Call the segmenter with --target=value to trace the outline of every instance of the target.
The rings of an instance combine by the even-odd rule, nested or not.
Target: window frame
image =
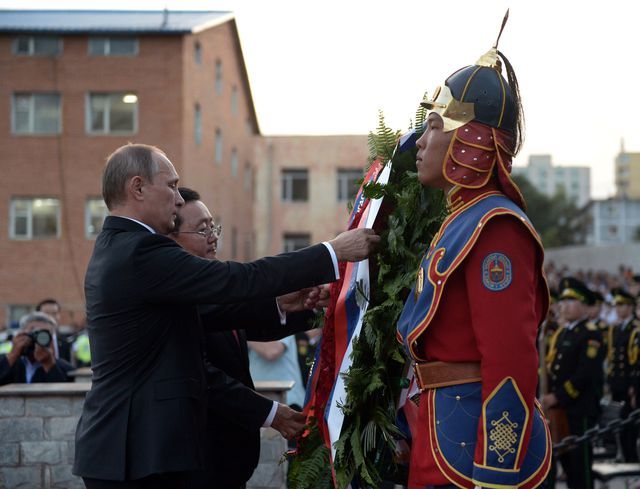
[[[223,90],[223,74],[222,59],[216,59],[215,66],[215,76],[214,87],[216,95],[222,94]]]
[[[11,134],[17,136],[56,136],[62,134],[62,122],[63,124],[62,109],[63,105],[62,96],[59,92],[12,92],[11,97]],[[58,102],[58,112],[57,116],[58,122],[58,127],[56,132],[43,132],[35,131],[35,107],[34,96],[42,96],[49,95],[53,95],[57,96]],[[16,96],[30,96],[29,119],[29,131],[26,132],[18,131],[16,127]]]
[[[284,232],[282,235],[282,252],[285,253],[294,251],[310,246],[312,236],[310,232]],[[293,242],[297,240],[305,240],[304,246],[294,246],[294,248],[289,249],[286,242]]]
[[[62,36],[36,35],[18,35],[13,38],[11,50],[12,54],[16,56],[57,57],[63,54],[64,45]],[[49,38],[57,40],[57,49],[56,53],[35,53],[35,38]],[[27,38],[29,43],[29,53],[24,53],[18,52],[18,38]]]
[[[223,161],[224,156],[223,155],[223,137],[221,128],[216,128],[215,134],[214,149],[214,160],[217,165],[221,165]]]
[[[31,241],[55,239],[60,239],[61,235],[61,199],[56,197],[44,196],[34,196],[32,197],[11,197],[10,201],[9,218],[9,239],[13,241]],[[38,236],[34,237],[33,232],[33,202],[39,199],[57,200],[56,215],[56,232],[55,236]],[[27,231],[26,235],[16,235],[15,230],[16,211],[15,209],[17,201],[28,201],[29,207],[27,217]]]
[[[296,203],[309,202],[310,198],[309,177],[309,168],[282,168],[280,177],[281,193],[280,192],[281,201],[287,203]],[[296,172],[299,173],[305,173],[306,177],[306,193],[305,197],[301,199],[293,197],[293,187],[294,175],[286,175],[287,173],[292,174]]]
[[[95,240],[101,231],[94,234],[89,233],[89,228],[91,224],[91,215],[89,211],[90,204],[97,201],[102,201],[104,205],[104,210],[103,223],[105,218],[109,215],[109,211],[102,197],[87,197],[85,200],[85,215],[84,224],[85,234],[85,238],[91,240]]]
[[[138,94],[134,91],[124,91],[120,92],[86,92],[85,99],[85,128],[86,134],[93,136],[111,136],[134,135],[138,134],[138,123],[139,99],[133,104],[134,108],[133,113],[133,129],[130,131],[111,131],[108,129],[110,125],[111,102],[109,97],[115,95],[136,95],[138,98]],[[108,110],[105,110],[105,116],[102,123],[107,131],[93,131],[91,126],[92,116],[91,118],[92,112],[91,102],[92,96],[107,96],[108,104]]]
[[[197,101],[194,106],[194,139],[196,146],[200,146],[202,143],[202,109],[200,104]]]
[[[139,55],[139,41],[138,37],[122,36],[89,36],[87,42],[87,53],[89,56],[104,57],[135,57]],[[117,39],[121,40],[125,39],[133,41],[134,45],[134,52],[130,54],[111,54],[111,43],[113,39]],[[94,53],[91,52],[91,40],[102,40],[106,41],[105,46],[104,54]]]
[[[349,202],[354,200],[358,193],[357,181],[363,178],[362,172],[360,169],[342,168],[338,168],[336,174],[337,196],[337,202]],[[351,189],[354,193],[353,197],[349,196],[350,189],[348,183],[349,176],[344,175],[349,173],[351,177],[357,175],[354,180],[354,184]],[[345,189],[347,196],[345,197],[340,193]],[[343,175],[346,178],[341,178]]]

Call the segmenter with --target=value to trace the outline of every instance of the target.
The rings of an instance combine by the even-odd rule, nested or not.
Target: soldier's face
[[[619,319],[626,319],[632,314],[633,310],[633,306],[626,304],[619,304],[615,306],[616,308],[616,313]]]
[[[560,315],[562,319],[570,323],[579,320],[583,318],[587,315],[587,306],[578,300],[569,298],[565,298],[559,302],[560,306]]]
[[[416,143],[418,149],[416,157],[416,165],[420,183],[424,186],[446,189],[452,185],[444,178],[443,169],[444,162],[454,131],[444,132],[444,127],[442,118],[436,113],[432,112],[427,119],[425,131]]]

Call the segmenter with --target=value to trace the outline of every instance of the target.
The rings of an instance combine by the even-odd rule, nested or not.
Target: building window
[[[12,199],[10,210],[10,235],[11,239],[30,239],[53,238],[59,237],[60,223],[60,204],[58,199],[50,198],[36,198],[32,199]]]
[[[102,198],[91,198],[86,201],[85,212],[85,236],[89,239],[95,239],[102,229],[103,223],[108,214],[107,206]]]
[[[282,200],[286,202],[303,201],[308,201],[308,170],[304,169],[287,169],[282,171],[281,181],[282,189]]]
[[[41,93],[37,94],[27,93],[17,93],[13,95],[12,120],[12,131],[16,134],[59,134],[61,131],[61,98],[59,94],[51,93]]]
[[[215,140],[215,161],[218,165],[222,163],[223,155],[223,150],[222,145],[223,143],[222,138],[222,134],[220,129],[216,129]]]
[[[311,241],[311,237],[309,233],[285,233],[283,236],[283,252],[290,252],[298,250],[309,246]]]
[[[237,176],[238,172],[238,157],[237,150],[236,148],[232,148],[231,155],[231,173],[233,177]]]
[[[238,114],[238,91],[237,86],[234,85],[232,88],[231,99],[231,111],[233,116],[237,116]]]
[[[337,191],[338,201],[353,201],[359,188],[358,181],[362,179],[362,174],[361,170],[345,169],[338,169],[337,174]]]
[[[215,66],[215,90],[216,94],[221,94],[222,92],[222,62],[221,60],[217,60]]]
[[[245,162],[244,172],[243,183],[245,191],[250,192],[252,188],[253,173],[251,165],[249,162]]]
[[[195,104],[194,121],[195,141],[196,145],[200,145],[202,138],[202,124],[201,109],[199,104]]]
[[[17,36],[13,42],[13,53],[17,55],[36,56],[56,56],[62,52],[62,39],[55,36]]]
[[[135,94],[123,92],[116,93],[90,93],[87,108],[87,132],[91,134],[131,134],[137,132],[137,118],[138,98]]]
[[[138,41],[136,38],[116,37],[89,37],[89,54],[96,56],[136,56],[138,53]]]
[[[19,327],[19,320],[25,315],[31,313],[34,309],[33,305],[19,304],[12,304],[8,306],[8,319],[9,327],[15,329]]]
[[[201,45],[199,42],[195,42],[194,47],[194,56],[195,62],[198,66],[202,64],[202,50]]]

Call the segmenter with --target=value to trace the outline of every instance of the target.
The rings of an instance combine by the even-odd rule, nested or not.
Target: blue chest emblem
[[[508,257],[502,253],[491,253],[483,260],[482,271],[483,285],[488,289],[494,291],[500,291],[505,289],[511,284],[512,278],[512,272],[511,263]]]

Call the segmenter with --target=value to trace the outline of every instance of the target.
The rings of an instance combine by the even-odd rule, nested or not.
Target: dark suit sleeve
[[[272,409],[273,402],[229,376],[224,371],[212,366],[208,366],[207,371],[208,394],[207,405],[210,416],[220,417],[251,430],[260,428],[263,424]]]
[[[324,245],[320,244],[294,252],[266,258],[248,263],[225,262],[198,258],[185,251],[174,241],[161,235],[150,234],[139,241],[134,257],[134,270],[139,281],[143,299],[151,303],[174,304],[194,303],[205,304],[227,304],[273,297],[311,286],[335,281],[335,273],[330,253]]]
[[[232,325],[234,329],[243,329],[260,328],[264,327],[277,329],[283,327],[280,322],[280,317],[277,309],[275,297],[267,299],[245,303],[225,305],[199,305],[198,307],[203,327],[209,331],[222,329],[220,324]]]
[[[297,333],[302,331],[306,331],[314,327],[313,320],[315,314],[311,311],[302,311],[304,312],[288,313],[285,326],[281,324],[278,316],[278,323],[279,327],[265,327],[250,329],[246,329],[246,336],[248,341],[275,341]],[[263,322],[260,326],[266,326]]]

